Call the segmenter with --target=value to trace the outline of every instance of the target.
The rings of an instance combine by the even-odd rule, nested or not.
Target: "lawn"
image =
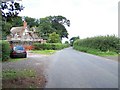
[[[29,52],[39,54],[50,55],[56,52],[58,50],[32,50]]]

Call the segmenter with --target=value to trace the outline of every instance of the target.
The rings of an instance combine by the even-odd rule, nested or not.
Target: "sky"
[[[66,27],[69,34],[69,38],[76,36],[78,36],[82,39],[83,38],[91,37],[101,35],[114,35],[112,34],[118,35],[118,4],[119,0],[22,0],[22,4],[23,4],[25,8],[24,9],[19,15],[22,16],[28,16],[34,18],[43,18],[47,16],[54,16],[61,15],[65,17],[70,20],[71,24],[70,27]],[[66,40],[65,38],[64,40]]]

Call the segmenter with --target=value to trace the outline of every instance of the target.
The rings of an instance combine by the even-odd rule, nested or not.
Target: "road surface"
[[[77,51],[72,49],[73,48],[69,48],[59,51],[55,54],[50,57],[50,58],[52,61],[50,66],[46,73],[47,75],[48,83],[46,84],[46,88],[118,88],[118,62],[116,61],[111,60],[101,57],[93,55],[80,52]]]

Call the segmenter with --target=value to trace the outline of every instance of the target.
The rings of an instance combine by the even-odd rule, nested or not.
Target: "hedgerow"
[[[108,36],[98,36],[84,39],[80,39],[75,41],[73,47],[76,49],[83,48],[94,49],[105,52],[114,51],[112,52],[120,53],[120,38],[116,37],[115,35],[111,36],[107,35]]]

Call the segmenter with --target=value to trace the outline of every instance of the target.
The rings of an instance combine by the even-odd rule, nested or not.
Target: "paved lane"
[[[48,84],[47,82],[46,88],[117,88],[118,86],[118,62],[107,59],[93,55],[80,52],[76,51],[71,48],[67,48],[67,49],[62,50],[51,56],[50,58],[52,61],[52,62],[47,72]]]

